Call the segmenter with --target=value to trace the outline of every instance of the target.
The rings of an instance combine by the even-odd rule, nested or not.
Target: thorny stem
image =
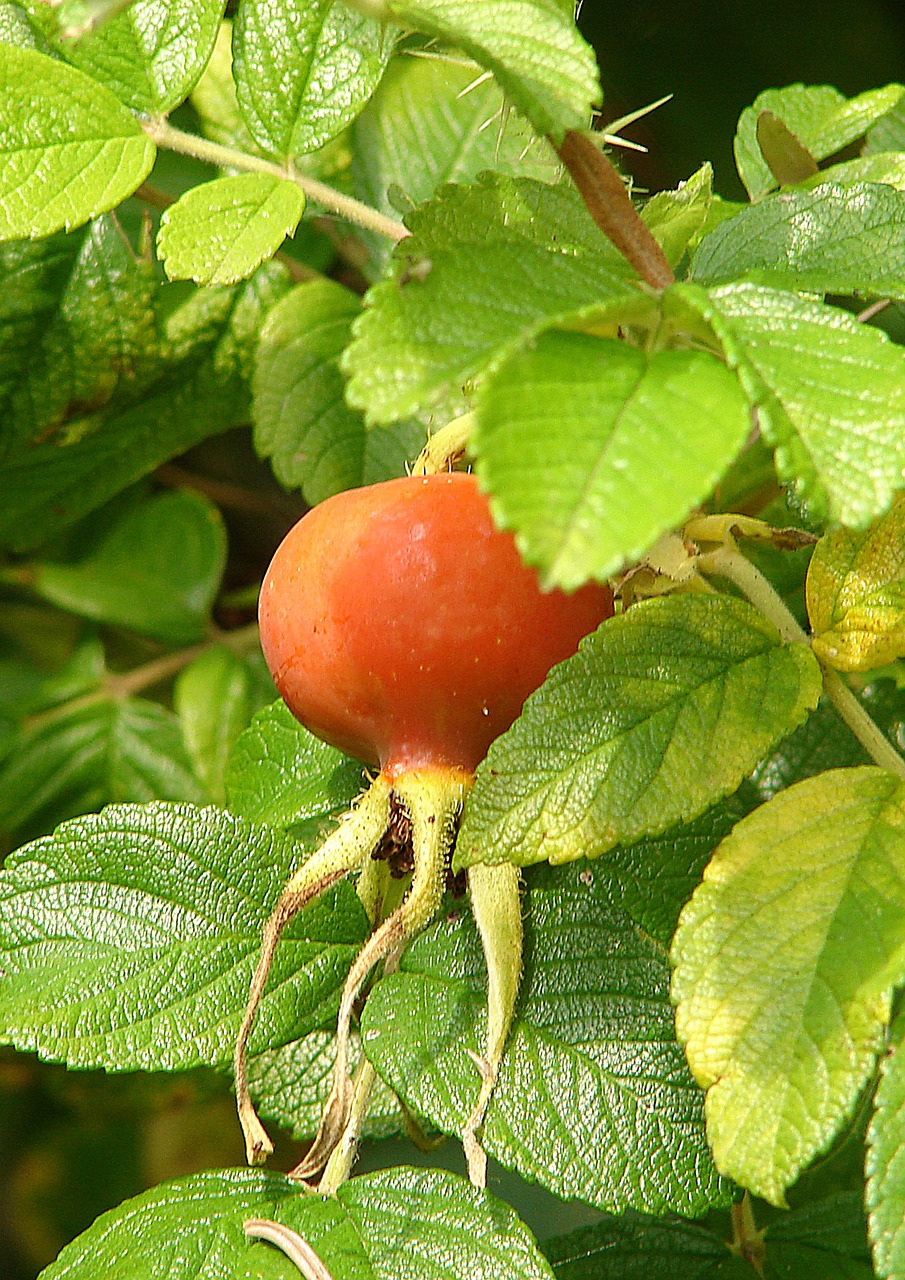
[[[566,132],[563,142],[558,148],[558,154],[571,175],[591,215],[598,225],[646,283],[655,289],[663,289],[674,283],[675,277],[660,246],[634,207],[619,173],[588,136],[571,130]]]
[[[406,237],[409,233],[405,226],[374,209],[289,166],[284,166],[222,145],[178,129],[159,119],[140,120],[142,129],[157,145],[192,157],[218,167],[230,167],[249,172],[266,173],[297,184],[306,194],[330,212],[367,230],[396,242]]]
[[[225,646],[240,655],[255,648],[259,642],[258,623],[251,623],[246,626],[232,631],[214,631],[210,639],[152,660],[130,671],[122,673],[106,673],[100,688],[70,700],[64,704],[27,718],[22,725],[25,729],[33,731],[54,720],[64,711],[78,710],[110,698],[126,698],[170,679],[211,648],[217,646]]]
[[[808,637],[764,575],[731,545],[725,545],[699,555],[696,566],[703,573],[714,573],[733,582],[754,605],[775,625],[785,641],[809,644]],[[876,764],[905,779],[905,761],[885,737],[847,684],[835,670],[823,666],[824,691],[840,716]]]

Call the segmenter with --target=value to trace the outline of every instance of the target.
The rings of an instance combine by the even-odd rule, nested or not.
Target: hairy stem
[[[184,154],[218,167],[229,167],[248,172],[261,172],[294,182],[311,198],[330,212],[374,233],[396,242],[410,234],[401,223],[315,179],[286,166],[227,147],[175,128],[163,120],[147,119],[140,122],[143,129],[156,145]]]
[[[598,225],[646,283],[656,289],[663,289],[674,283],[675,277],[660,246],[634,207],[619,173],[604,154],[587,135],[571,130],[566,133],[558,154],[572,177],[591,215]]]
[[[734,583],[755,606],[774,624],[784,641],[809,644],[809,638],[766,578],[733,545],[729,544],[699,555],[696,566],[703,573],[714,573]],[[840,716],[874,762],[880,767],[905,779],[905,759],[898,753],[866,711],[854,693],[838,672],[830,668],[822,667],[825,692]]]

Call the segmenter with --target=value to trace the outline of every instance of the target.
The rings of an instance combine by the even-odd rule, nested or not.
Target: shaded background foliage
[[[598,50],[606,99],[605,122],[671,92],[674,100],[626,132],[649,147],[648,155],[626,154],[624,165],[640,188],[673,187],[708,158],[714,163],[716,189],[728,199],[742,196],[730,149],[737,115],[762,89],[798,81],[832,84],[849,96],[885,82],[905,79],[905,6],[898,0],[744,0],[728,5],[699,0],[585,0],[580,25]],[[207,1071],[173,1076],[112,1078],[39,1064],[29,1057],[2,1051],[0,1061],[0,1280],[28,1280],[101,1212],[154,1183],[205,1168],[242,1163],[242,1149],[227,1081]],[[193,483],[222,507],[230,543],[226,585],[235,596],[219,609],[218,622],[232,627],[254,616],[240,589],[260,578],[273,547],[304,508],[299,497],[281,492],[267,467],[255,459],[247,431],[238,430],[210,440],[156,475],[165,484]],[[567,1206],[497,1169],[491,1172],[491,1188],[509,1199],[542,1239],[597,1217],[590,1209]],[[175,195],[200,178],[201,165],[164,154],[154,178]],[[413,1158],[412,1148],[400,1142],[398,1151],[364,1149],[361,1170]],[[323,248],[302,226],[294,251],[321,268]],[[30,626],[28,608],[12,592],[3,603],[8,625]],[[459,1149],[451,1142],[431,1159],[462,1171]],[[288,1141],[278,1152],[273,1167],[288,1168],[298,1156]],[[137,232],[140,207],[131,201],[126,219]],[[142,661],[141,652],[123,651],[124,667]]]

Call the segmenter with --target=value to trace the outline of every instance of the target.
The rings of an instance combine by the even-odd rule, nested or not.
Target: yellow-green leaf
[[[840,528],[824,536],[815,549],[807,576],[807,607],[814,636],[813,649],[821,661],[840,670],[866,671],[905,656],[905,492],[897,497],[889,511],[862,532]]]
[[[742,820],[719,846],[697,890],[683,912],[673,944],[673,999],[677,1006],[677,1028],[694,1075],[705,1089],[708,1134],[719,1170],[777,1205],[808,1162],[828,1145],[851,1110],[872,1071],[889,1015],[892,989],[905,978],[905,782],[875,767],[828,771],[789,788]]]
[[[33,50],[0,43],[0,240],[42,236],[78,225],[120,203],[140,185],[153,165],[156,150],[130,112],[108,90],[77,70]]]

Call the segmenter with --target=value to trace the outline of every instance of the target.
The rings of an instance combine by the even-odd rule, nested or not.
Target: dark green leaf
[[[413,234],[396,249],[393,278],[371,290],[343,364],[350,377],[348,399],[374,422],[392,422],[428,405],[477,374],[512,342],[527,337],[542,324],[596,302],[633,292],[630,267],[598,230],[574,189],[486,174],[473,186],[449,187],[408,218]]]
[[[467,804],[456,852],[459,865],[507,859],[521,865],[599,855],[617,844],[660,833],[678,821],[687,821],[736,788],[767,750],[798,725],[816,704],[821,690],[820,668],[805,645],[782,645],[773,626],[748,604],[725,596],[682,595],[643,602],[605,623],[581,644],[578,654],[554,668],[543,687],[529,698],[519,721],[490,748]]]
[[[288,273],[276,264],[267,264],[241,287],[198,290],[163,319],[163,358],[156,378],[140,395],[117,397],[102,409],[70,420],[62,442],[40,443],[12,452],[0,469],[0,483],[6,497],[0,515],[0,543],[22,550],[38,545],[162,463],[210,435],[247,421],[249,364],[263,316],[289,285]]]
[[[140,185],[153,165],[156,150],[132,115],[110,92],[80,72],[31,49],[0,44],[0,81],[4,85],[0,103],[0,240],[47,235],[62,228],[70,229],[117,205]]]
[[[229,808],[246,818],[281,828],[318,823],[347,807],[362,788],[362,766],[307,732],[282,702],[278,701],[260,711],[237,741],[227,768],[226,783]]]
[[[905,194],[883,185],[862,182],[848,187],[824,183],[808,191],[779,193],[768,197],[717,228],[702,242],[694,260],[692,278],[704,286],[744,277],[766,285],[796,291],[905,297]]]
[[[115,801],[185,800],[201,802],[205,796],[191,765],[176,719],[162,706],[139,699],[105,700],[64,709],[52,716],[42,716],[22,731],[0,766],[0,827],[28,835],[41,834],[62,820]]]
[[[226,563],[226,536],[219,510],[199,494],[188,490],[157,495],[127,511],[86,558],[73,563],[37,565],[33,587],[45,599],[86,617],[136,630],[178,644],[204,638],[210,623],[210,612]]]
[[[590,579],[604,580],[627,563],[639,559],[658,536],[684,519],[710,492],[751,431],[748,405],[735,374],[710,352],[670,350],[647,355],[623,342],[582,333],[548,332],[510,356],[484,384],[479,399],[473,444],[480,482],[492,493],[497,520],[515,530],[523,556],[541,569],[543,584],[572,590]]]
[[[767,1280],[829,1280],[874,1280],[866,1239],[864,1216],[860,1193],[840,1193],[801,1207],[770,1222],[764,1235],[768,1262]]]
[[[43,1272],[40,1280],[95,1280],[103,1274],[121,1280],[224,1280],[245,1275],[275,1280],[299,1280],[298,1268],[271,1245],[246,1239],[242,1225],[249,1219],[275,1220],[304,1237],[336,1280],[451,1280],[451,1266],[472,1280],[552,1280],[552,1273],[529,1232],[507,1205],[447,1172],[400,1168],[355,1178],[340,1187],[335,1197],[301,1195],[298,1184],[281,1175],[246,1169],[212,1171],[154,1188],[104,1215]]]
[[[316,150],[338,134],[357,115],[376,86],[394,46],[392,36],[381,23],[357,13],[338,0],[285,0],[277,7],[265,0],[244,0],[237,12],[233,37],[234,72],[239,104],[251,133],[266,151],[286,159]]]
[[[148,378],[160,356],[154,304],[157,292],[152,264],[136,259],[114,219],[102,216],[86,229],[67,236],[61,233],[40,242],[19,241],[0,246],[0,404],[3,414],[1,455],[15,443],[49,439],[65,429],[66,420],[100,409],[117,394],[134,394]]]
[[[608,1218],[602,1223],[544,1241],[543,1248],[558,1280],[631,1280],[753,1280],[754,1273],[747,1262],[730,1254],[725,1241],[711,1231],[690,1223],[669,1219],[651,1219],[628,1215],[624,1218]],[[821,1276],[821,1280],[830,1280],[830,1276]]]
[[[678,1007],[677,1024],[694,1075],[707,1090],[708,1135],[720,1170],[776,1204],[814,1156],[825,1149],[848,1114],[872,1071],[890,1009],[890,992],[905,974],[905,784],[880,768],[832,770],[789,788],[742,820],[717,850],[700,886],[683,912],[673,945],[673,998]]]
[[[4,1041],[72,1066],[102,1066],[112,1070],[167,1070],[230,1062],[265,923],[285,881],[300,859],[300,845],[270,828],[249,824],[218,809],[160,804],[106,808],[101,814],[73,820],[11,857],[0,877],[0,954],[5,975],[0,997]],[[363,937],[366,920],[352,885],[343,882],[301,913],[283,935],[251,1039],[253,1053],[286,1042],[319,1027],[331,1016],[347,969]]]
[[[225,774],[227,761],[236,740],[251,718],[259,692],[248,664],[224,645],[209,648],[182,672],[175,682],[173,698],[186,746],[196,772],[203,783],[208,798],[218,803],[225,802]]]
[[[651,1213],[672,1209],[692,1216],[727,1198],[727,1189],[714,1174],[704,1138],[700,1095],[692,1083],[674,1037],[665,953],[623,914],[607,906],[606,872],[595,866],[593,875],[576,868],[542,870],[531,878],[527,904],[525,973],[518,1011],[485,1125],[484,1144],[489,1154],[565,1198],[574,1197],[617,1212],[631,1206]],[[400,973],[381,980],[370,995],[362,1020],[363,1047],[385,1080],[416,1110],[444,1131],[460,1133],[476,1099],[480,1080],[468,1050],[482,1052],[486,975],[477,934],[470,917],[457,908],[406,952]]]

